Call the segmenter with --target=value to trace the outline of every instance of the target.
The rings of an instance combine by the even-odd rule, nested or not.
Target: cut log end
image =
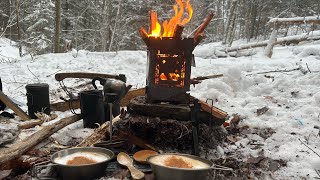
[[[181,38],[182,37],[183,29],[184,31],[184,26],[177,24],[179,25],[176,25],[174,32],[174,33],[173,37]]]
[[[142,39],[148,47],[149,44],[149,41],[147,32],[146,31],[142,26],[139,30],[139,33]]]

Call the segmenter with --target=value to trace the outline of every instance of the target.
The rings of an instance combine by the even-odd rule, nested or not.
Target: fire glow
[[[162,28],[158,20],[157,14],[156,12],[151,10],[150,13],[150,30],[148,36],[157,37],[173,37],[177,26],[183,26],[183,27],[189,22],[192,17],[193,11],[192,7],[189,2],[190,2],[190,0],[186,1],[186,2],[182,0],[176,0],[177,5],[174,5],[173,7],[175,14],[170,20],[165,20],[162,24]],[[188,13],[188,17],[184,18],[185,11],[189,12]]]

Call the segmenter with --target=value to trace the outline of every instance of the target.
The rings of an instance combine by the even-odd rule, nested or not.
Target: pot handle
[[[209,168],[211,169],[220,170],[229,171],[233,171],[233,169],[228,167],[223,166],[215,164],[214,164]]]
[[[40,173],[41,175],[41,170],[44,169],[50,168],[48,167],[54,168],[58,166],[57,164],[47,164],[52,162],[50,161],[43,161],[45,162],[38,163],[34,165],[33,166],[31,170],[31,176],[40,180],[42,179],[49,180],[56,180],[56,177],[53,176],[51,171],[51,176],[49,172],[48,174],[39,176]]]

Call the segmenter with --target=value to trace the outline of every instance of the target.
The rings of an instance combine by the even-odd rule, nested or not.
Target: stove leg
[[[199,128],[199,122],[198,117],[199,119],[199,114],[201,107],[201,105],[197,99],[194,99],[192,103],[190,104],[191,112],[190,116],[191,116],[192,125],[192,129],[193,147],[192,154],[198,156],[199,156],[199,132],[198,134]]]

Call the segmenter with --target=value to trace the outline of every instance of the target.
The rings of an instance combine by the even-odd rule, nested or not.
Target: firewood
[[[199,101],[201,104],[201,109],[209,113],[214,117],[220,119],[226,119],[228,115],[227,113],[215,107],[210,105],[204,101],[200,100]],[[196,98],[192,96],[191,96],[191,98]]]
[[[0,101],[2,101],[5,105],[11,109],[23,120],[30,120],[31,118],[19,107],[7,96],[0,90]]]
[[[138,96],[142,96],[145,95],[145,88],[138,88],[140,89],[131,90],[127,93],[123,99],[121,100],[120,105],[123,107],[127,106],[129,104],[130,100]]]
[[[196,32],[195,31],[194,39],[196,40],[200,34],[204,32],[204,30],[206,27],[210,22],[215,15],[214,13],[210,13],[205,20],[200,26]]]
[[[82,141],[82,142],[77,145],[77,147],[84,147],[91,146],[96,143],[100,142],[108,136],[110,132],[108,131],[110,126],[110,122],[108,121],[101,125],[99,128],[95,129],[93,133]]]
[[[184,26],[177,24],[175,27],[175,28],[174,32],[173,37],[181,38],[182,37],[183,29],[184,31]]]
[[[205,37],[204,33],[199,34],[195,39],[194,37],[194,47],[196,47]]]
[[[139,33],[142,39],[145,43],[148,47],[149,42],[148,37],[148,35],[146,31],[142,26],[139,30]]]
[[[72,115],[74,116],[64,118],[60,120],[53,124],[44,127],[40,130],[23,140],[15,143],[9,148],[1,149],[0,152],[0,164],[4,163],[13,159],[17,158],[25,153],[32,148],[46,139],[59,130],[67,126],[68,125],[73,123],[81,119],[82,118],[78,115]]]
[[[155,29],[156,29],[157,15],[158,14],[154,11],[150,10],[150,25],[149,34],[152,34],[152,30]]]
[[[131,133],[121,130],[118,130],[118,136],[123,138],[128,139],[129,142],[138,146],[147,150],[152,150],[158,152],[160,151],[151,145],[147,143],[142,139],[136,136]]]
[[[64,111],[70,110],[70,108],[76,109],[80,108],[80,99],[74,99],[72,100],[68,100],[68,102],[59,102],[50,104],[50,108],[55,111],[59,111],[66,112]]]

